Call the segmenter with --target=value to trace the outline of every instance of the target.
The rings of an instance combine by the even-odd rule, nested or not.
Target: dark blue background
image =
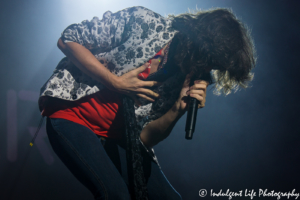
[[[8,91],[31,91],[37,94],[44,83],[50,76],[56,65],[63,55],[56,46],[60,34],[68,24],[92,18],[93,14],[101,18],[103,13],[108,10],[115,12],[123,8],[138,5],[144,6],[163,15],[170,13],[178,14],[197,7],[204,9],[215,7],[230,7],[251,29],[257,51],[258,59],[254,80],[251,88],[237,92],[226,97],[212,95],[212,88],[208,93],[206,107],[199,111],[197,125],[193,140],[189,141],[184,139],[185,115],[178,123],[169,137],[155,147],[158,159],[166,176],[178,192],[187,200],[200,199],[198,191],[203,188],[209,190],[213,189],[217,192],[221,189],[235,191],[250,189],[265,189],[286,192],[294,190],[300,193],[299,180],[300,139],[299,69],[300,20],[299,1],[293,0],[254,0],[170,1],[137,1],[117,3],[102,0],[80,8],[78,1],[38,1],[30,0],[22,1],[12,0],[0,2],[0,96],[0,128],[0,199],[8,199],[12,193],[11,199],[93,199],[92,194],[77,181],[61,162],[52,150],[47,138],[42,136],[45,143],[45,148],[49,149],[54,160],[50,165],[46,163],[36,146],[33,147],[19,179],[17,179],[32,136],[28,132],[28,126],[37,127],[40,117],[37,102],[18,100],[17,108],[18,136],[17,160],[9,161],[7,152],[11,144],[7,140],[8,129],[7,124],[7,99]],[[87,12],[99,4],[99,13]],[[237,197],[233,199],[251,199]],[[276,199],[274,196],[267,199]],[[218,199],[229,199],[226,197]]]

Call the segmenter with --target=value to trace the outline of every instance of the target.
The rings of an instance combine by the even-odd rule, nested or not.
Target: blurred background
[[[40,88],[47,81],[57,64],[64,56],[56,45],[61,33],[68,25],[98,16],[101,19],[104,12],[109,10],[113,12],[132,6],[144,6],[164,16],[186,12],[190,9],[208,9],[214,7],[231,8],[238,17],[251,28],[258,56],[257,66],[254,71],[255,75],[251,88],[226,96],[216,96],[209,90],[205,108],[199,110],[196,128],[193,139],[189,141],[185,139],[184,130],[186,115],[179,121],[169,137],[154,148],[163,171],[170,182],[185,200],[201,199],[198,194],[200,189],[217,192],[228,189],[232,191],[265,189],[290,193],[294,188],[299,194],[300,162],[300,133],[299,72],[300,18],[299,1],[295,0],[185,0],[164,0],[141,1],[133,0],[53,0],[49,1],[27,0],[0,1],[0,4],[0,109],[0,199],[66,200],[93,199],[92,194],[80,183],[72,175],[54,153],[49,143],[45,130],[45,121],[33,147],[28,146],[38,125],[40,118],[37,102]],[[23,163],[29,148],[32,148],[25,164]],[[233,199],[250,199],[250,197],[236,197]],[[216,199],[207,195],[204,199]],[[228,199],[228,197],[219,197],[218,199]]]

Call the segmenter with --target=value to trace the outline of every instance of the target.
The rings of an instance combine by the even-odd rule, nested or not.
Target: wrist
[[[119,77],[113,74],[111,74],[108,78],[108,83],[109,81],[108,87],[107,85],[108,89],[109,89],[113,91],[119,91],[120,86],[120,82]]]
[[[185,111],[180,109],[181,108],[180,103],[181,102],[176,101],[171,109],[172,112],[180,118],[183,114],[184,116]]]

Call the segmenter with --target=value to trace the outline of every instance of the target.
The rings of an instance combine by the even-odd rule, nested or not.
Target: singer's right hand
[[[58,41],[58,46],[61,50],[70,60],[77,67],[88,76],[101,83],[107,88],[113,91],[120,93],[125,94],[131,97],[136,100],[138,96],[150,101],[154,101],[154,98],[158,97],[158,94],[154,92],[146,87],[152,87],[158,83],[155,81],[143,81],[138,78],[138,74],[144,71],[148,66],[149,68],[149,63],[146,63],[142,66],[123,75],[119,77],[113,74],[101,63],[96,58],[90,51],[83,46],[75,42],[70,42],[64,43],[61,38]]]
[[[188,103],[188,96],[194,97],[195,98],[200,101],[200,105],[199,103],[198,108],[202,108],[205,106],[206,98],[206,94],[207,86],[210,84],[206,81],[202,80],[198,80],[194,81],[194,86],[193,84],[190,88],[189,85],[190,81],[190,77],[191,76],[187,75],[184,82],[183,86],[178,99],[176,102],[174,107],[182,114],[183,114],[187,111]]]
[[[158,84],[158,82],[154,81],[143,81],[138,78],[138,74],[142,72],[148,67],[149,67],[149,63],[146,63],[140,67],[125,74],[117,78],[116,82],[112,85],[114,85],[114,90],[120,93],[126,94],[127,95],[134,99],[137,104],[137,97],[140,97],[153,102],[155,97],[156,98],[160,96],[159,95],[151,90],[146,88],[146,87],[150,87],[154,86]]]

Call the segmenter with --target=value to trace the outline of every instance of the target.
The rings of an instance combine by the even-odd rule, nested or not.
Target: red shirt
[[[117,112],[122,109],[122,101],[121,94],[111,91],[107,89],[103,89],[96,93],[82,98],[82,99],[75,101],[60,101],[55,105],[59,104],[63,104],[63,108],[58,108],[54,107],[45,109],[43,113],[44,116],[48,116],[50,118],[59,118],[68,120],[85,126],[92,130],[95,134],[107,137],[114,138],[121,138],[122,134],[123,126],[122,116],[123,112]]]
[[[100,135],[106,137],[120,139],[122,136],[122,131],[124,130],[123,117],[123,112],[121,111],[122,107],[122,101],[121,94],[113,92],[107,89],[103,89],[96,93],[82,98],[82,99],[75,101],[66,101],[57,99],[55,103],[51,104],[55,106],[53,106],[45,109],[42,114],[51,118],[59,118],[68,120],[82,125],[87,127],[92,130],[95,134]],[[146,79],[150,72],[150,67],[137,76],[141,79]],[[161,49],[154,57],[161,54]],[[149,62],[151,63],[151,59]]]

